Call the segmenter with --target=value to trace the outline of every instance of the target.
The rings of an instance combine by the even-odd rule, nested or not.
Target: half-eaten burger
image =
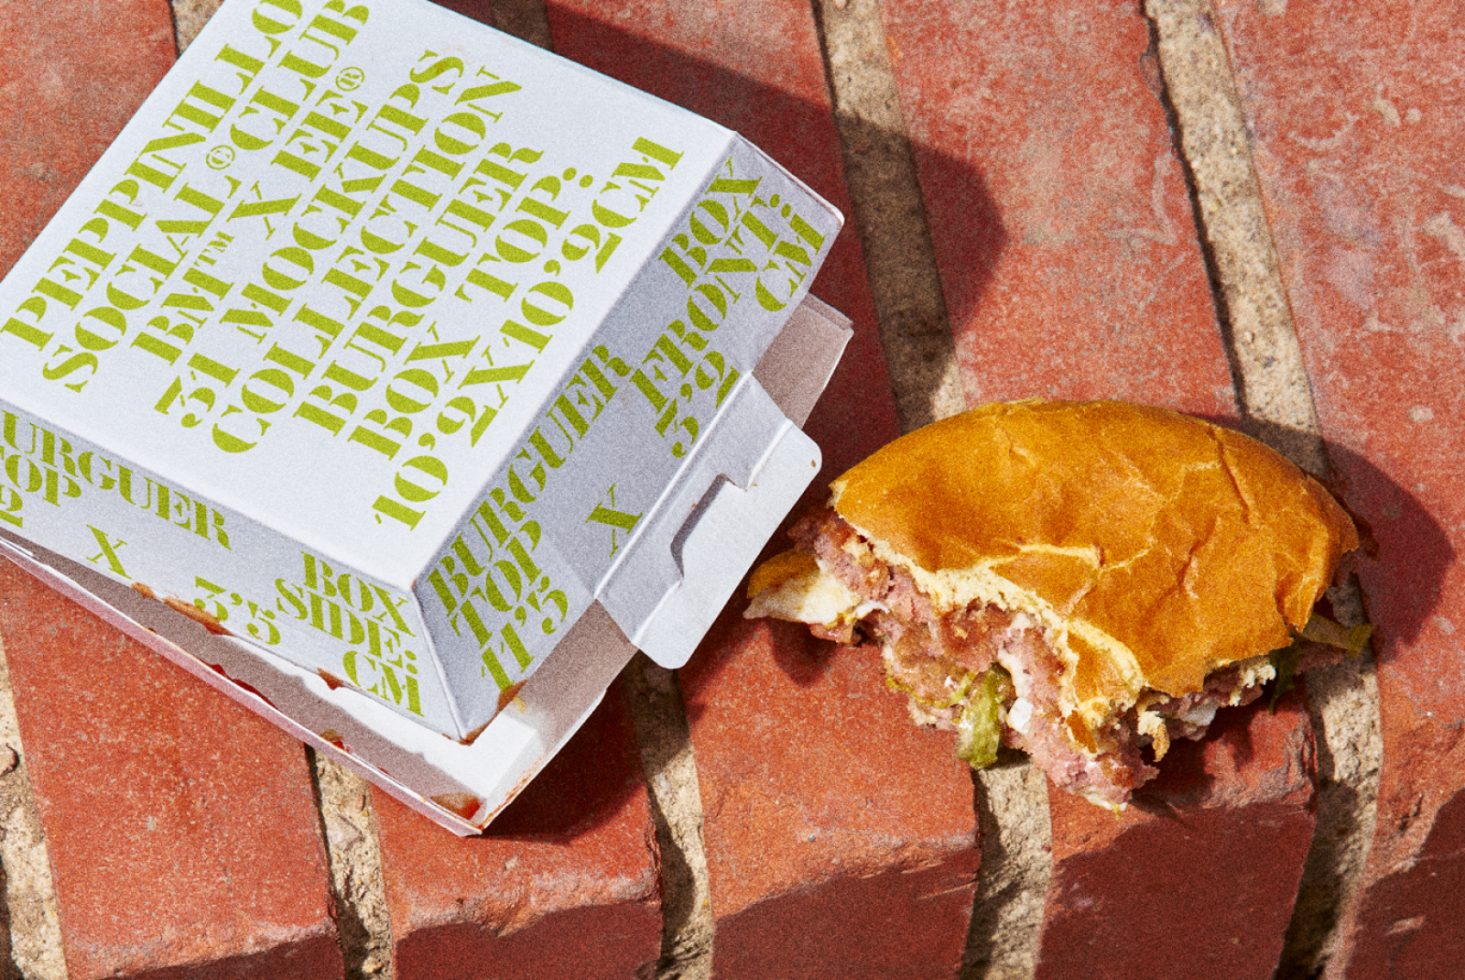
[[[834,481],[828,508],[794,525],[795,547],[766,561],[751,577],[748,615],[804,622],[819,636],[845,644],[874,643],[883,653],[889,687],[907,694],[916,720],[957,730],[959,755],[978,768],[994,762],[999,744],[1024,749],[1058,786],[1106,806],[1123,806],[1176,738],[1201,737],[1220,707],[1248,704],[1274,679],[1284,684],[1299,666],[1362,649],[1367,628],[1347,630],[1313,612],[1346,553],[1359,545],[1354,524],[1324,488],[1271,449],[1237,432],[1164,409],[1116,402],[1028,402],[992,404],[920,429],[888,445]]]

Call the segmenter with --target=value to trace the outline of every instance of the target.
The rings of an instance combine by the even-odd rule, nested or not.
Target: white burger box
[[[845,348],[849,322],[807,294],[842,221],[837,211],[741,137],[713,123],[422,0],[228,0],[0,286],[0,552],[225,693],[459,834],[478,833],[577,730],[637,648],[668,668],[683,665],[766,541],[818,472],[819,450],[799,429]]]

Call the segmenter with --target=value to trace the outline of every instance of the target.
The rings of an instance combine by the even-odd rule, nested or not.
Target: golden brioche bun
[[[867,540],[878,558],[907,570],[941,610],[986,602],[1033,617],[1066,665],[1060,691],[1070,727],[1094,729],[1132,705],[1146,688],[1176,696],[1200,690],[1208,672],[1288,645],[1335,574],[1340,555],[1358,546],[1357,532],[1345,512],[1320,485],[1270,448],[1244,435],[1173,411],[1117,402],[1027,402],[988,405],[922,428],[886,446],[833,482],[832,508]],[[763,573],[767,588],[809,572],[781,557],[782,564]]]

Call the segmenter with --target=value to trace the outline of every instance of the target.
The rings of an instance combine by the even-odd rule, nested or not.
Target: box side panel
[[[76,437],[0,401],[0,532],[53,551],[194,619],[216,635],[229,634],[331,677],[331,683],[349,683],[420,723],[455,734],[447,699],[424,646],[426,632],[412,597],[339,567],[274,531],[117,458]]]
[[[114,583],[43,550],[33,552],[0,539],[0,560],[8,560],[74,601],[215,690],[378,785],[396,798],[461,836],[476,832],[467,819],[432,802],[433,797],[451,799],[470,790],[448,777],[430,778],[418,772],[412,789],[384,771],[380,755],[374,763],[346,746],[342,728],[320,723],[323,718],[343,723],[354,739],[370,729],[352,728],[349,717],[328,703],[337,693],[324,689],[313,698],[304,689],[320,682],[317,676],[273,658],[262,657],[234,639],[209,635],[160,610]],[[397,715],[387,712],[385,729],[406,724]],[[392,758],[394,769],[401,770],[399,758]]]
[[[669,565],[678,527],[653,519],[666,500],[690,493],[695,502],[721,474],[743,484],[787,424],[775,411],[761,427],[721,422],[768,400],[751,395],[754,368],[805,295],[843,220],[836,211],[739,138],[669,234],[655,260],[641,270],[594,338],[583,361],[418,583],[417,592],[465,728],[491,718],[502,695],[530,677],[562,633],[596,599],[632,552],[661,548]],[[728,455],[750,461],[742,473],[707,473],[694,465],[719,437],[749,443]],[[617,622],[629,635],[638,632],[643,622]],[[693,491],[679,486],[690,477],[707,483]],[[655,542],[639,542],[654,527]]]
[[[850,321],[812,296],[806,297],[761,358],[754,373],[759,383],[740,389],[741,404],[729,408],[717,421],[724,431],[712,434],[707,448],[654,519],[661,527],[647,529],[606,590],[601,600],[621,624],[636,624],[631,639],[655,661],[668,668],[683,667],[759,552],[820,469],[821,450],[798,428],[827,384],[851,336]]]
[[[724,416],[723,424],[732,430],[703,453],[694,477],[683,481],[607,588],[603,601],[619,622],[626,624],[635,643],[660,665],[675,669],[685,664],[770,536],[816,476],[823,458],[816,444],[784,417],[760,386],[750,385],[743,389],[746,403]],[[765,441],[775,432],[771,446]]]

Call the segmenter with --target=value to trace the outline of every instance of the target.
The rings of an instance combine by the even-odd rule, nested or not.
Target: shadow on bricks
[[[1335,476],[1326,485],[1353,516],[1365,544],[1353,561],[1359,565],[1374,565],[1386,584],[1392,577],[1388,572],[1391,562],[1407,561],[1409,569],[1407,591],[1390,589],[1388,595],[1379,595],[1377,586],[1364,594],[1365,606],[1388,604],[1398,635],[1373,636],[1373,646],[1381,662],[1386,663],[1396,656],[1397,644],[1415,640],[1440,603],[1444,578],[1457,556],[1446,531],[1415,494],[1358,452],[1333,440],[1324,440],[1324,449]],[[1378,555],[1371,531],[1360,513],[1383,514],[1410,543],[1409,555]],[[1272,445],[1290,445],[1312,437],[1273,423],[1250,419],[1241,428]],[[1235,426],[1234,419],[1212,418],[1218,424]]]
[[[1375,571],[1390,579],[1389,568],[1396,562],[1406,562],[1409,568],[1407,592],[1392,588],[1387,597],[1365,587],[1364,602],[1366,606],[1388,604],[1397,635],[1374,636],[1374,646],[1383,663],[1396,656],[1396,642],[1414,641],[1440,604],[1444,576],[1458,556],[1446,531],[1412,491],[1401,485],[1365,457],[1332,441],[1324,444],[1335,473],[1347,475],[1334,489],[1350,511],[1385,515],[1400,536],[1409,542],[1409,554],[1366,556],[1362,561],[1379,563]],[[1364,535],[1371,534],[1363,521],[1355,516]]]
[[[1295,723],[1303,710],[1298,690],[1279,701],[1275,712],[1270,710],[1265,697],[1247,707],[1221,710],[1201,740],[1175,739],[1154,780],[1136,792],[1132,805],[1136,810],[1182,821],[1190,808],[1240,804],[1251,798],[1275,799],[1311,783],[1314,760],[1311,732],[1307,726]],[[1274,736],[1275,745],[1259,745],[1255,737],[1259,734]],[[1261,756],[1266,765],[1252,765]],[[1259,714],[1277,716],[1273,718],[1253,718]],[[1253,785],[1254,781],[1270,784],[1263,786]]]
[[[1348,968],[1352,977],[1443,977],[1459,975],[1458,951],[1427,933],[1421,934],[1421,927],[1429,918],[1449,918],[1452,909],[1458,924],[1460,903],[1459,880],[1454,871],[1465,852],[1465,794],[1457,794],[1434,817],[1433,826],[1410,865],[1382,878],[1365,898],[1358,913],[1358,932],[1368,940],[1360,943]]]
[[[651,27],[633,32],[581,13],[568,3],[551,4],[550,15],[556,48],[591,67],[659,95],[745,135],[846,214],[847,222],[812,290],[855,320],[856,337],[806,428],[824,451],[825,471],[808,498],[823,500],[826,481],[898,434],[892,398],[880,349],[861,243],[862,231],[852,213],[841,155],[820,152],[820,137],[827,129],[836,147],[837,137],[830,125],[830,107],[697,56],[697,52],[662,44]],[[966,163],[914,145],[911,150],[962,188],[961,212],[942,227],[944,237],[956,236],[971,264],[960,289],[947,289],[947,302],[963,304],[948,311],[952,322],[960,322],[980,300],[1008,237],[983,175]],[[853,119],[848,153],[873,152],[906,135],[884,131]],[[737,48],[747,45],[735,30],[718,28],[717,17],[746,16],[729,7],[726,12],[682,10],[677,19],[714,21],[700,29],[715,32],[716,45]],[[749,64],[778,55],[778,50],[743,51]],[[778,42],[770,37],[766,45],[776,50]]]
[[[607,766],[607,743],[630,745],[628,722],[620,705],[600,706],[570,742],[501,814],[496,817],[483,837],[508,841],[542,841],[569,846],[576,838],[589,833],[621,813],[633,795],[642,791],[638,768],[633,765],[623,767]],[[620,685],[614,685],[606,698],[621,698]]]

